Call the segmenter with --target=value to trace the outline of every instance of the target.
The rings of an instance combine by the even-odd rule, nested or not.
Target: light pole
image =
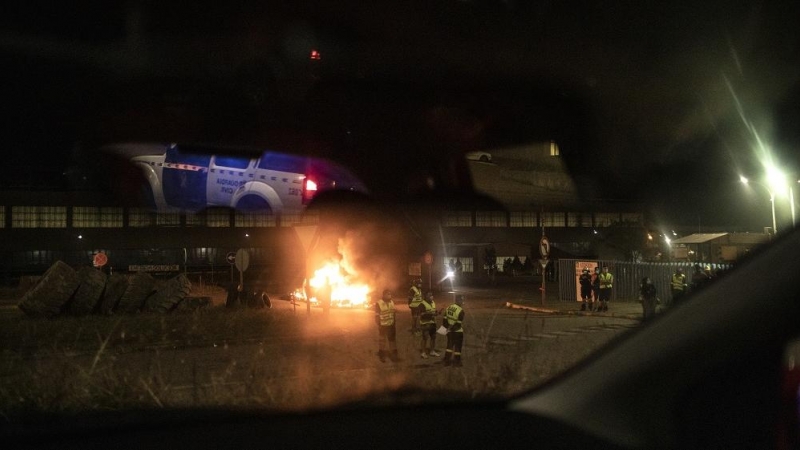
[[[777,234],[776,218],[775,207],[775,195],[773,190],[768,186],[759,182],[756,182],[765,188],[769,194],[770,198],[772,218],[773,234]],[[744,176],[740,176],[740,181],[742,184],[749,185],[750,180]],[[794,209],[791,210],[794,211]]]

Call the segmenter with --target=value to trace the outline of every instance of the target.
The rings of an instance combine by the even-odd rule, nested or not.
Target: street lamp
[[[775,209],[775,195],[773,190],[768,186],[759,182],[756,182],[761,185],[766,189],[770,196],[771,207],[773,230],[773,234],[777,234],[776,218]],[[740,182],[743,184],[748,185],[750,181],[749,179],[742,175],[740,175]]]

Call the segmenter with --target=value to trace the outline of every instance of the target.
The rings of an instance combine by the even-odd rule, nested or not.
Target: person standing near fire
[[[597,304],[597,310],[598,312],[601,306],[600,299],[600,272],[601,270],[599,266],[596,266],[592,278],[592,287],[593,301],[591,301],[591,307],[588,311],[595,311],[594,305]]]
[[[414,279],[408,295],[408,305],[412,315],[411,332],[415,335],[420,335],[420,322],[419,307],[423,299],[422,286],[422,282],[421,278]]]
[[[592,311],[593,306],[592,297],[592,277],[588,268],[584,268],[579,278],[580,290],[582,304],[581,305],[581,311],[587,310]]]
[[[379,329],[379,350],[378,355],[381,362],[385,362],[388,356],[394,362],[398,362],[398,354],[396,344],[396,335],[395,306],[392,297],[392,293],[389,289],[385,289],[380,300],[375,303],[375,319]]]
[[[430,356],[437,357],[441,355],[435,350],[436,330],[435,316],[437,315],[436,307],[432,292],[428,292],[418,308],[420,320],[420,327],[422,335],[420,349],[422,358],[427,358]]]
[[[444,357],[444,365],[448,366],[452,365],[458,367],[462,366],[461,354],[463,343],[463,329],[464,311],[463,307],[464,299],[462,295],[457,295],[453,304],[449,305],[445,312],[442,325],[447,329],[447,345]]]
[[[608,311],[608,304],[611,299],[611,296],[613,284],[613,274],[610,273],[608,266],[604,266],[600,275],[599,274],[600,286],[600,304],[598,307],[598,311],[602,311],[604,312]]]

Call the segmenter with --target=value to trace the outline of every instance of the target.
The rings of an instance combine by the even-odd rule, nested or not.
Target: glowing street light
[[[768,186],[758,182],[756,182],[764,187],[767,191],[770,197],[772,218],[773,230],[773,234],[777,234],[776,218],[775,209],[775,195],[773,190]],[[750,181],[746,176],[740,175],[740,182],[743,184],[748,185]]]
[[[796,225],[795,208],[793,190],[793,182],[788,182],[788,177],[781,169],[770,163],[766,165],[767,176],[767,180],[771,188],[771,190],[781,196],[785,196],[788,187],[792,222],[793,229]]]

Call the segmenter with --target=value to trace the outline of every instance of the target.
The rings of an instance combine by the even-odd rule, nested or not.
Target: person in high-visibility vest
[[[421,333],[420,328],[420,322],[419,307],[423,299],[422,286],[422,282],[421,278],[417,278],[413,282],[408,295],[408,305],[412,315],[411,332],[418,336]]]
[[[672,276],[670,284],[671,292],[671,304],[676,304],[684,295],[688,287],[686,280],[686,276],[682,268],[678,267],[675,272]]]
[[[427,358],[430,356],[437,357],[441,355],[435,350],[436,330],[435,316],[437,315],[436,307],[432,292],[428,292],[418,308],[420,319],[420,327],[422,335],[420,349],[422,358]]]
[[[392,293],[389,289],[385,289],[382,294],[382,298],[375,303],[375,319],[379,329],[379,350],[378,355],[381,362],[384,362],[388,356],[392,361],[397,362],[398,358],[396,344],[396,333],[395,306],[392,297]]]
[[[458,367],[462,366],[463,329],[464,311],[463,306],[464,300],[462,295],[457,295],[453,304],[449,305],[445,312],[442,325],[447,329],[447,344],[444,359],[444,365],[448,366],[452,365]]]
[[[608,266],[604,266],[599,276],[600,286],[599,295],[600,305],[598,305],[598,311],[608,311],[608,302],[610,301],[613,284],[613,274],[610,273]]]

